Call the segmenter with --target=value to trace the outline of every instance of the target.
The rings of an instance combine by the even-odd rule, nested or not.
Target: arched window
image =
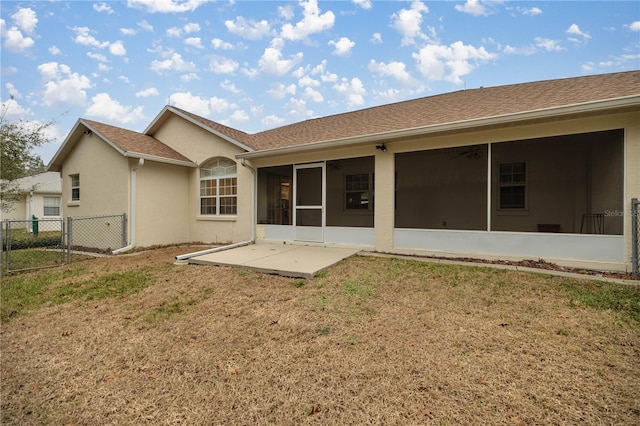
[[[203,164],[200,168],[200,215],[237,215],[237,167],[235,161],[222,157],[216,157]]]

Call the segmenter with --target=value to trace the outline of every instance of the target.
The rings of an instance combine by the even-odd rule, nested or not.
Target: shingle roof
[[[370,108],[331,116],[313,119],[253,134],[248,144],[259,150],[286,147],[413,128],[478,119],[618,98],[640,94],[640,71],[627,72],[552,80],[459,91]]]
[[[164,159],[192,163],[192,161],[172,148],[152,137],[141,133],[89,120],[83,119],[81,121],[106,138],[126,153],[133,154],[140,154],[143,156],[158,157]]]

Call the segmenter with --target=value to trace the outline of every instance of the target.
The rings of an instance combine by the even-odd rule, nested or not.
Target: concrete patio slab
[[[362,249],[328,246],[277,244],[259,243],[193,257],[187,261],[191,264],[225,266],[231,266],[240,267],[260,272],[298,278],[311,278],[326,269],[349,257],[358,253]]]

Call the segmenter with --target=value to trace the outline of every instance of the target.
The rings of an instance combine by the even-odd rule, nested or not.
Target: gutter
[[[237,159],[247,159],[280,155],[295,154],[313,151],[321,149],[326,149],[386,141],[392,138],[404,138],[479,127],[512,123],[520,121],[550,118],[556,118],[560,116],[599,111],[614,108],[621,108],[630,107],[637,109],[640,105],[640,94],[626,97],[548,108],[481,118],[477,118],[453,122],[422,126],[408,129],[395,130],[343,138],[320,141],[297,145],[243,153],[236,155]]]
[[[137,191],[136,176],[138,168],[143,167],[145,159],[140,158],[137,164],[132,167],[131,170],[130,182],[131,188],[130,217],[129,223],[130,225],[130,240],[129,245],[116,250],[112,251],[112,254],[115,255],[123,253],[129,251],[135,247],[136,239],[136,197]]]

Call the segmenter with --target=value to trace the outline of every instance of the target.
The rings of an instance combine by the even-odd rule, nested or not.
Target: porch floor
[[[225,266],[235,266],[260,272],[298,278],[311,278],[341,261],[361,251],[359,248],[334,247],[330,246],[312,245],[258,243],[227,250],[206,254],[188,259],[190,264]]]

